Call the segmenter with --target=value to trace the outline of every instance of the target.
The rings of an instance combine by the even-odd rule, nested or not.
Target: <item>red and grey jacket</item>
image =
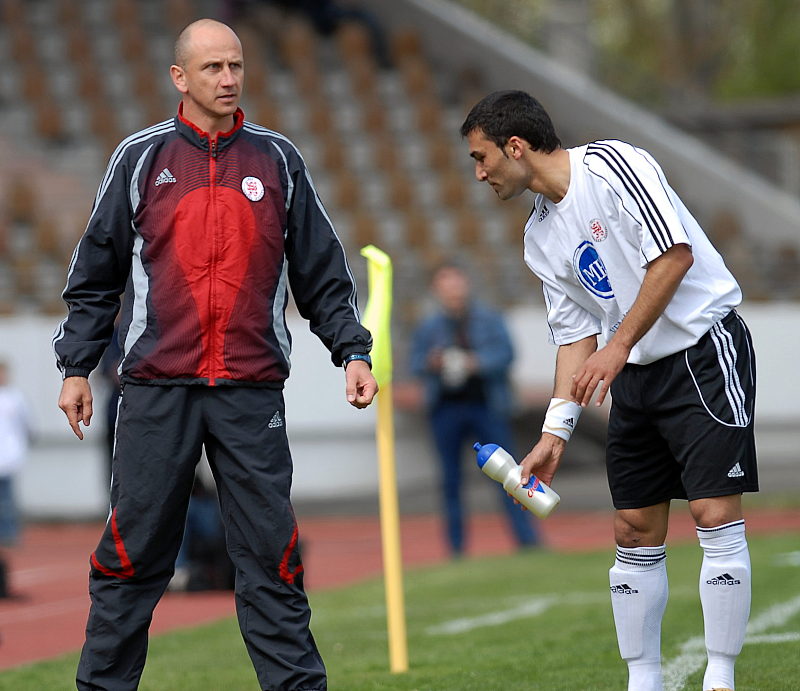
[[[86,376],[96,367],[111,338],[123,291],[125,298],[120,320],[121,374],[123,381],[169,384],[248,385],[281,387],[289,372],[290,337],[284,315],[289,286],[300,313],[329,350],[336,366],[349,354],[370,352],[371,334],[359,324],[355,285],[344,251],[297,148],[283,135],[245,121],[241,110],[236,112],[234,128],[212,139],[184,118],[180,109],[177,117],[128,136],[113,153],[96,197],[86,231],[74,251],[63,296],[70,310],[53,337],[57,363],[64,376]]]

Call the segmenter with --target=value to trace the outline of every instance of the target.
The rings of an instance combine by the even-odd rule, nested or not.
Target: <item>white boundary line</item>
[[[552,607],[559,605],[592,604],[607,601],[607,595],[599,593],[577,593],[565,596],[549,595],[524,600],[514,607],[477,616],[450,620],[427,628],[426,633],[430,635],[456,635],[480,628],[500,625],[514,620],[538,616]]]
[[[800,633],[794,632],[771,634],[764,634],[770,629],[780,627],[800,611],[800,594],[785,602],[771,606],[749,621],[745,644],[772,643],[800,640]],[[664,691],[682,691],[689,676],[704,667],[706,663],[705,638],[698,636],[686,640],[681,646],[678,656],[663,665]]]
[[[550,595],[527,599],[512,608],[487,613],[479,616],[454,619],[427,628],[426,633],[430,635],[458,635],[475,629],[500,625],[519,619],[535,617],[558,605],[595,603],[605,601],[605,595],[589,593],[577,593],[565,596]],[[786,601],[773,605],[751,619],[748,625],[745,644],[762,644],[800,641],[800,632],[765,633],[771,629],[782,626],[800,611],[800,594]],[[705,666],[706,660],[705,642],[702,636],[688,638],[680,647],[679,654],[663,666],[664,691],[683,691],[688,677]]]

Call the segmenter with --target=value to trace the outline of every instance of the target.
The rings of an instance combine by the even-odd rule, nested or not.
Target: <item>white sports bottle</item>
[[[488,444],[482,445],[476,442],[473,447],[477,453],[477,463],[480,469],[491,478],[501,483],[505,491],[509,494],[527,509],[541,518],[545,518],[550,514],[560,501],[559,495],[536,477],[531,475],[527,484],[523,486],[520,481],[521,475],[521,468],[506,450],[495,444]]]

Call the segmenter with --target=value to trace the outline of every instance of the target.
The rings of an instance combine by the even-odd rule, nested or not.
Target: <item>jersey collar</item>
[[[195,145],[207,151],[210,149],[210,144],[211,140],[210,135],[202,130],[183,116],[183,103],[179,103],[178,113],[175,119],[177,129],[181,134]],[[233,142],[242,128],[245,120],[243,111],[239,107],[234,114],[234,124],[232,128],[225,132],[220,132],[216,137],[217,147],[217,151],[224,149]]]

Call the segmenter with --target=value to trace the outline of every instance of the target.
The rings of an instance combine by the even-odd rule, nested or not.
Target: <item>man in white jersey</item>
[[[542,281],[551,341],[558,346],[554,390],[539,441],[522,461],[522,483],[533,473],[548,484],[552,481],[577,418],[597,392],[596,405],[601,405],[610,389],[612,395],[607,452],[607,473],[615,510],[616,561],[610,571],[611,596],[620,652],[629,669],[628,691],[656,691],[663,688],[660,655],[660,626],[667,599],[666,540],[670,500],[687,498],[704,556],[699,579],[708,659],[703,690],[733,690],[735,661],[741,649],[749,614],[751,571],[741,503],[742,492],[758,490],[753,424],[755,362],[747,328],[734,310],[742,298],[739,286],[704,233],[668,183],[659,165],[646,151],[619,140],[600,141],[564,150],[548,115],[535,98],[519,90],[491,93],[473,108],[461,128],[475,163],[477,180],[488,182],[503,201],[531,190],[536,199],[524,233],[524,260]],[[598,334],[606,342],[598,349]]]

